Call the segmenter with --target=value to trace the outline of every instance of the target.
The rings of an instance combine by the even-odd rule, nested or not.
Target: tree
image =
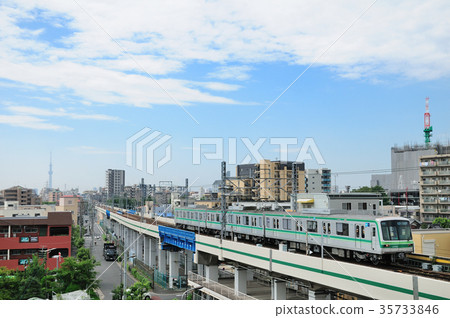
[[[352,190],[352,192],[359,192],[374,193],[378,193],[382,195],[384,205],[388,205],[390,204],[390,200],[385,191],[383,187],[379,186],[370,187],[366,186],[364,186],[357,189]]]
[[[85,242],[84,238],[83,237],[85,231],[84,228],[79,228],[81,227],[77,225],[72,228],[72,245],[76,247],[78,249],[83,247]],[[82,232],[80,236],[80,231]]]
[[[34,297],[36,297],[45,299],[47,297],[45,288],[43,288],[43,284],[44,278],[48,275],[48,271],[45,267],[44,262],[39,260],[38,256],[34,255],[33,257],[25,267],[24,271],[16,271],[20,284],[18,290],[18,299],[22,299],[25,300]]]
[[[91,256],[89,250],[85,248],[79,248],[76,258],[72,257],[67,257],[56,272],[56,276],[55,277],[58,283],[57,290],[58,293],[66,293],[78,290],[86,290],[90,294],[94,289],[98,287],[98,280],[96,280],[96,276],[95,267],[99,265]]]
[[[9,270],[5,267],[0,267],[0,300],[11,300],[18,299],[18,290],[20,285],[20,281],[17,276],[15,272],[11,270]]]
[[[438,217],[433,220],[432,224],[439,224],[441,228],[450,228],[450,219],[444,218],[442,217]]]

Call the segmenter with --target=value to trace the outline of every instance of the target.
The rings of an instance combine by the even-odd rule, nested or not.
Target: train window
[[[270,228],[270,220],[267,216],[266,218],[266,227],[269,228]]]
[[[262,217],[259,217],[259,227],[262,227]]]
[[[291,230],[292,226],[292,224],[291,226],[292,222],[291,219],[285,219],[281,220],[283,221],[283,229],[287,230]]]
[[[360,234],[360,226],[358,225],[356,225],[356,237],[359,238]]]
[[[244,225],[249,225],[250,224],[249,221],[249,216],[244,216]]]
[[[296,231],[303,231],[303,229],[300,221],[296,221]]]
[[[328,223],[328,234],[331,234],[331,223]]]
[[[274,218],[273,221],[273,228],[278,229],[279,227],[279,219]]]
[[[361,237],[364,238],[365,238],[365,227],[363,226],[361,226]]]
[[[317,221],[307,221],[307,231],[310,232],[317,232]]]
[[[326,223],[322,223],[323,233],[324,234],[326,234]]]
[[[375,237],[376,235],[376,230],[374,226],[372,229],[372,236]]]
[[[349,224],[345,223],[336,223],[336,234],[338,235],[345,236],[349,236]]]
[[[385,240],[410,240],[411,238],[411,230],[410,225],[408,221],[401,221],[396,220],[392,221],[385,221],[381,222],[382,232],[384,241]]]
[[[241,224],[241,217],[240,216],[236,216],[236,224]]]

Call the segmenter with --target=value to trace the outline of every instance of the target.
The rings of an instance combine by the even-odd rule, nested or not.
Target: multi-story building
[[[41,200],[32,189],[28,189],[20,186],[17,186],[6,189],[0,191],[0,205],[3,205],[5,201],[17,201],[19,205],[37,205],[41,204]]]
[[[307,193],[297,195],[297,211],[304,213],[337,214],[352,214],[381,215],[383,214],[382,207],[382,198],[380,194],[374,193],[347,193],[337,194],[315,193]]]
[[[125,171],[123,170],[108,169],[106,172],[106,179],[105,186],[108,198],[111,198],[115,196],[119,196],[123,195],[124,191],[125,183]]]
[[[420,177],[420,221],[426,223],[431,223],[435,218],[439,217],[450,218],[450,154],[444,154],[442,155],[431,155],[421,157],[419,165],[420,167],[419,173]]]
[[[234,197],[240,200],[267,201],[272,201],[283,202],[290,201],[293,190],[293,168],[295,163],[297,178],[297,193],[305,193],[305,166],[303,162],[294,162],[290,161],[286,162],[280,161],[261,160],[258,164],[252,164],[238,165],[236,168],[236,174],[237,178],[231,178],[227,179],[227,186],[232,189],[230,196],[233,200]]]
[[[59,202],[59,199],[63,196],[63,192],[58,189],[54,190],[53,190],[49,192],[48,191],[47,198],[48,202]]]
[[[49,212],[55,212],[56,210],[54,205],[31,205],[27,206],[23,205],[19,205],[17,201],[7,201],[4,203],[4,207],[0,208],[0,217],[38,217],[47,216]]]
[[[60,255],[63,258],[71,255],[71,227],[72,219],[70,213],[62,212],[49,212],[48,216],[10,217],[0,217],[0,267],[4,266],[10,269],[24,270],[25,266],[35,253],[42,259],[47,258],[46,264],[48,269],[54,269],[62,259],[52,257]]]
[[[72,222],[75,224],[80,224],[81,220],[79,219],[83,213],[82,213],[85,206],[84,202],[81,196],[75,195],[65,195],[60,198],[59,202],[59,206],[55,207],[57,211],[71,212],[72,214]]]
[[[438,144],[433,145],[417,145],[411,146],[407,145],[403,147],[391,147],[391,174],[382,174],[372,175],[371,186],[382,186],[390,196],[393,204],[402,205],[419,205],[419,189],[420,185],[419,168],[419,159],[423,156],[428,156],[438,154],[446,154],[450,153],[450,146],[445,146]]]
[[[331,193],[331,170],[326,168],[319,169],[308,169],[306,172],[306,193]]]

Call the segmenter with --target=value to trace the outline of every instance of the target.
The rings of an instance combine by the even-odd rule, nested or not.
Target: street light
[[[199,287],[195,287],[187,290],[182,294],[181,299],[181,300],[185,299],[185,298],[189,292],[202,289],[204,287],[202,286],[197,286]]]
[[[45,259],[47,260],[49,259],[48,255],[50,251],[58,249],[59,248],[53,248],[49,249],[46,249],[46,255]],[[58,255],[57,261],[57,265],[56,269],[59,269],[59,261],[61,257],[61,252],[59,252]],[[44,248],[46,247],[42,247],[41,250],[44,251]]]

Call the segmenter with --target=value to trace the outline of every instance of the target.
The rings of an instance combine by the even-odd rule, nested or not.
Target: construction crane
[[[429,102],[429,97],[427,97],[426,100],[426,111],[424,115],[424,128],[425,140],[425,144],[428,148],[432,134],[431,134],[433,130],[431,125],[430,124]]]

